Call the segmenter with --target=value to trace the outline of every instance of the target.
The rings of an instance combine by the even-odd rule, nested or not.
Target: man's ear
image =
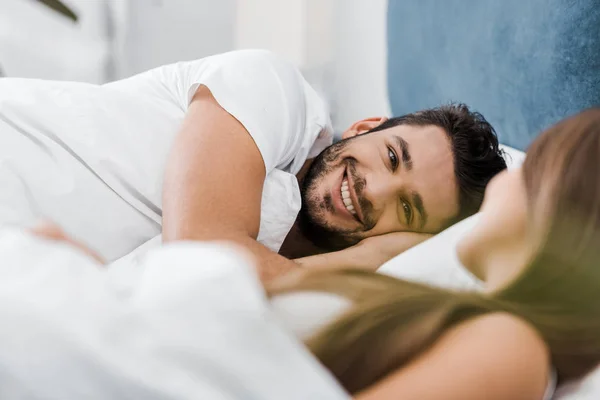
[[[346,139],[352,137],[365,133],[377,127],[389,119],[386,117],[372,117],[370,118],[364,119],[356,122],[342,134],[342,139]]]

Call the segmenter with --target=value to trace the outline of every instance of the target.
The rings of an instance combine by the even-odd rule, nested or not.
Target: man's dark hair
[[[471,111],[466,104],[450,104],[436,108],[428,109],[392,118],[370,131],[371,132],[379,131],[400,125],[423,126],[433,125],[444,129],[450,138],[459,192],[459,212],[456,219],[449,221],[449,225],[459,221],[477,212],[482,203],[486,186],[493,177],[507,167],[503,152],[499,147],[499,143],[495,130],[480,113]]]

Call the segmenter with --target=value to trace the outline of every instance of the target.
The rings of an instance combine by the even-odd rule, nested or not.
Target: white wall
[[[357,120],[374,115],[389,115],[389,107],[387,93],[386,62],[387,53],[386,42],[386,22],[387,0],[239,0],[236,28],[236,48],[260,47],[269,49],[281,54],[296,63],[310,83],[317,88],[330,104],[334,126],[338,134]]]
[[[234,30],[237,0],[111,0],[116,20],[115,33],[115,77],[120,78],[144,71],[157,66],[178,61],[196,59],[234,49]]]
[[[387,0],[336,0],[334,25],[334,44],[335,54],[332,69],[332,103],[334,126],[337,132],[343,131],[351,125],[354,121],[371,116],[389,115],[390,111],[387,92],[387,82],[386,63],[387,57],[386,34],[386,22]]]
[[[0,5],[0,63],[6,75],[22,77],[87,81],[92,82],[101,82],[105,80],[110,56],[110,51],[105,22],[108,12],[105,0],[69,0],[68,2],[79,14],[80,18],[77,24],[33,1],[15,0],[1,0]]]
[[[335,0],[239,0],[238,4],[236,28],[236,48],[262,48],[271,50],[284,57],[296,65],[308,81],[324,97],[329,101],[332,92],[330,75],[333,56],[333,28]]]
[[[99,82],[128,76],[166,63],[197,58],[238,48],[259,47],[273,50],[292,60],[330,104],[335,129],[339,133],[359,118],[389,114],[386,84],[386,0],[66,0],[81,16],[79,24],[74,25],[33,2],[21,0],[0,0],[0,62],[8,75]]]
[[[260,48],[268,49],[284,57],[301,68],[306,63],[307,49],[307,38],[306,34],[307,20],[306,0],[240,0],[237,7],[235,34],[235,49]]]
[[[160,65],[183,60],[199,58],[234,49],[234,29],[237,0],[64,0],[79,16],[79,21],[74,23],[35,2],[27,0],[0,0],[0,63],[6,75],[11,76],[51,79],[84,81],[98,83],[131,75]]]

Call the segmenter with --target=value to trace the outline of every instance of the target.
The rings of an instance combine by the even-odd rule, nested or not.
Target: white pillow
[[[506,159],[508,169],[513,169],[521,166],[525,158],[525,153],[521,151],[505,145],[500,145],[500,147],[505,153],[505,161]]]
[[[436,286],[458,289],[482,289],[482,282],[478,280],[461,265],[456,254],[456,246],[459,241],[475,224],[479,216],[476,214],[456,224],[430,239],[399,255],[386,263],[378,271],[399,278],[430,284]],[[509,170],[521,165],[525,157],[525,153],[513,148],[501,145],[506,154],[506,159]]]
[[[456,245],[463,235],[471,229],[477,221],[479,215],[475,215],[456,224],[437,235],[395,257],[381,266],[378,272],[393,276],[397,278],[453,289],[474,289],[478,290],[483,287],[482,282],[478,280],[463,267],[456,256]]]
[[[598,367],[588,375],[579,381],[566,384],[558,389],[553,400],[596,400],[600,398],[600,367]]]

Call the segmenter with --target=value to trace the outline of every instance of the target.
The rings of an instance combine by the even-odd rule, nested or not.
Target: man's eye
[[[406,220],[408,225],[411,225],[412,221],[412,210],[410,206],[404,201],[402,201],[402,205],[404,209]]]
[[[388,154],[392,168],[393,172],[394,171],[397,169],[398,165],[398,159],[396,154],[392,148],[388,147]]]

